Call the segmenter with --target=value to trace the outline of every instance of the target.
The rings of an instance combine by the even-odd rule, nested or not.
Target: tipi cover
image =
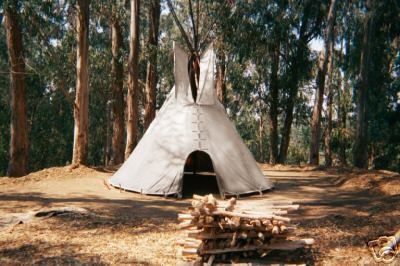
[[[272,184],[261,172],[255,160],[237,132],[235,127],[228,117],[222,104],[218,101],[214,84],[214,71],[215,55],[211,45],[201,58],[200,63],[199,87],[196,103],[192,97],[188,73],[188,55],[178,46],[174,44],[174,65],[175,86],[170,93],[155,118],[130,156],[117,172],[109,179],[110,184],[116,187],[145,194],[168,195],[182,196],[183,179],[185,162],[190,154],[195,151],[202,151],[208,154],[211,158],[219,190],[222,196],[264,191],[271,188]]]

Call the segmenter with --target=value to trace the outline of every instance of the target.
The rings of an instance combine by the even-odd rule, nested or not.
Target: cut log
[[[182,250],[182,255],[197,255],[198,253],[198,249],[194,248],[186,248]]]
[[[237,231],[233,232],[226,232],[214,233],[216,234],[202,232],[200,233],[188,233],[188,237],[196,239],[204,240],[209,239],[232,239],[234,235]],[[239,239],[244,239],[259,238],[258,232],[254,231],[249,231],[243,230],[245,231],[241,231],[237,234]],[[278,234],[274,234],[268,233],[263,234],[264,238],[269,237],[279,238],[280,235],[282,236],[280,237],[285,237],[288,235],[284,234],[279,234],[279,231]]]
[[[235,252],[243,252],[259,250],[293,250],[314,244],[314,240],[312,239],[301,239],[303,240],[299,240],[289,241],[287,240],[270,244],[259,245],[259,246],[255,245],[251,245],[242,247],[228,248],[221,249],[205,250],[201,251],[200,254],[221,254]]]
[[[190,220],[194,218],[191,214],[181,213],[179,213],[178,216],[178,220]]]
[[[239,229],[244,230],[253,230],[265,232],[271,232],[271,231],[273,228],[272,224],[269,224],[268,227],[257,227],[250,225],[246,224],[242,224],[237,227],[234,227],[228,224],[224,224],[220,222],[218,223],[214,223],[216,222],[213,223],[204,225],[205,228],[210,227],[218,228],[222,230],[235,230]],[[286,226],[286,229],[288,233],[290,233],[294,232],[297,228],[296,226]]]
[[[215,256],[220,254],[219,259],[224,260],[228,253],[240,252],[242,257],[258,255],[264,256],[271,250],[277,249],[286,250],[292,250],[313,244],[313,240],[299,240],[295,241],[287,240],[288,235],[293,232],[297,227],[290,225],[290,219],[282,216],[288,213],[289,210],[297,210],[299,206],[287,201],[265,202],[244,201],[238,202],[233,197],[227,201],[218,201],[210,194],[205,196],[193,195],[192,205],[189,210],[178,215],[178,220],[183,221],[179,224],[181,228],[189,228],[185,239],[176,243],[184,247],[182,253],[186,258],[192,258],[198,255],[205,261],[213,261]]]
[[[279,234],[280,230],[279,232],[279,226],[275,225],[274,225],[272,230],[272,234],[275,235]]]
[[[290,218],[274,215],[261,215],[247,214],[238,212],[217,210],[218,211],[213,212],[213,215],[218,215],[232,217],[237,217],[251,219],[273,219],[283,221],[290,222]]]
[[[208,260],[207,262],[207,266],[212,266],[215,258],[215,255],[211,255]]]

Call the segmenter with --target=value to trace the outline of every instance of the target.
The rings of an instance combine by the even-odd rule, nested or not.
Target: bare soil
[[[108,188],[103,182],[112,174],[112,170],[85,168],[56,167],[43,170],[18,179],[5,177],[0,178],[0,265],[176,265],[179,261],[175,241],[183,236],[183,232],[177,229],[177,213],[190,205],[190,199],[181,200],[143,195]],[[317,242],[310,251],[286,252],[273,253],[257,263],[278,262],[313,265],[378,265],[373,260],[366,246],[367,242],[380,236],[393,234],[400,229],[400,174],[388,171],[366,171],[354,169],[334,168],[327,169],[311,167],[259,165],[263,171],[275,184],[275,188],[261,197],[256,195],[239,199],[246,202],[276,200],[290,200],[301,205],[300,210],[289,215],[298,226],[295,238],[314,238]],[[57,216],[44,219],[36,219],[18,224],[18,218],[21,214],[48,208],[66,206],[80,207],[89,210],[91,214],[77,214]],[[400,265],[399,257],[390,265]]]

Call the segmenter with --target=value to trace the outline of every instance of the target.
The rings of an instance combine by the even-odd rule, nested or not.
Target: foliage
[[[279,90],[278,108],[279,140],[284,130],[285,109],[294,99],[294,116],[287,163],[307,163],[310,131],[311,104],[314,92],[317,61],[317,53],[310,47],[310,42],[321,39],[328,5],[328,1],[293,0],[213,1],[199,1],[199,10],[195,9],[194,18],[199,17],[201,37],[208,43],[213,42],[215,49],[223,53],[226,67],[227,111],[245,142],[257,159],[268,160],[268,117],[270,97],[272,52],[276,44],[280,40],[278,80]],[[73,128],[73,103],[75,94],[76,62],[75,12],[74,1],[34,1],[21,1],[18,11],[21,15],[26,71],[29,134],[30,138],[29,167],[31,171],[52,166],[69,164],[72,154]],[[399,100],[400,84],[400,43],[399,5],[396,0],[376,1],[378,6],[374,12],[375,24],[371,46],[370,82],[368,86],[368,130],[371,167],[392,169],[400,172],[400,104]],[[111,11],[115,11],[123,31],[124,91],[126,87],[129,28],[129,7],[122,1],[92,1],[90,8],[89,58],[90,78],[89,131],[89,164],[94,165],[103,165],[108,155],[111,126],[110,104],[113,100],[111,92],[111,31],[110,27]],[[354,140],[356,102],[363,26],[365,14],[364,0],[339,3],[337,15],[334,72],[334,114],[332,144],[333,157],[338,157],[341,146],[349,156]],[[162,8],[158,52],[158,77],[156,108],[159,109],[174,83],[172,41],[185,45],[180,32],[174,22],[165,2],[161,0]],[[0,175],[4,175],[8,162],[10,109],[9,104],[9,69],[4,27],[0,27]],[[139,75],[140,92],[139,105],[143,110],[143,94],[149,48],[144,45],[148,30],[147,12],[148,2],[142,1],[140,20],[140,48]],[[192,25],[190,20],[187,1],[172,1],[178,17],[188,34],[192,36]],[[302,54],[298,54],[301,44],[300,35],[303,26],[305,30],[305,48]],[[344,127],[340,124],[340,115],[345,115],[347,123]],[[143,118],[141,113],[139,127],[142,131]],[[292,97],[293,86],[299,92]],[[298,75],[297,84],[294,80],[294,74]],[[259,132],[263,124],[261,139]],[[195,7],[198,0],[192,0]]]

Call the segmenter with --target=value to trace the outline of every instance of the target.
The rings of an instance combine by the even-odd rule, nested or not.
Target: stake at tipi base
[[[189,261],[200,260],[207,263],[226,260],[231,255],[239,255],[245,258],[252,257],[263,257],[273,250],[293,250],[310,246],[314,243],[314,239],[303,239],[297,240],[289,239],[289,236],[296,230],[296,226],[290,224],[290,219],[282,216],[289,210],[295,210],[299,208],[299,205],[295,205],[290,202],[276,202],[260,204],[255,203],[250,206],[237,201],[233,198],[226,201],[217,201],[211,194],[205,196],[193,195],[192,206],[182,213],[178,214],[178,218],[181,222],[178,227],[186,230],[185,237],[176,243],[181,246],[180,254],[183,260]]]

